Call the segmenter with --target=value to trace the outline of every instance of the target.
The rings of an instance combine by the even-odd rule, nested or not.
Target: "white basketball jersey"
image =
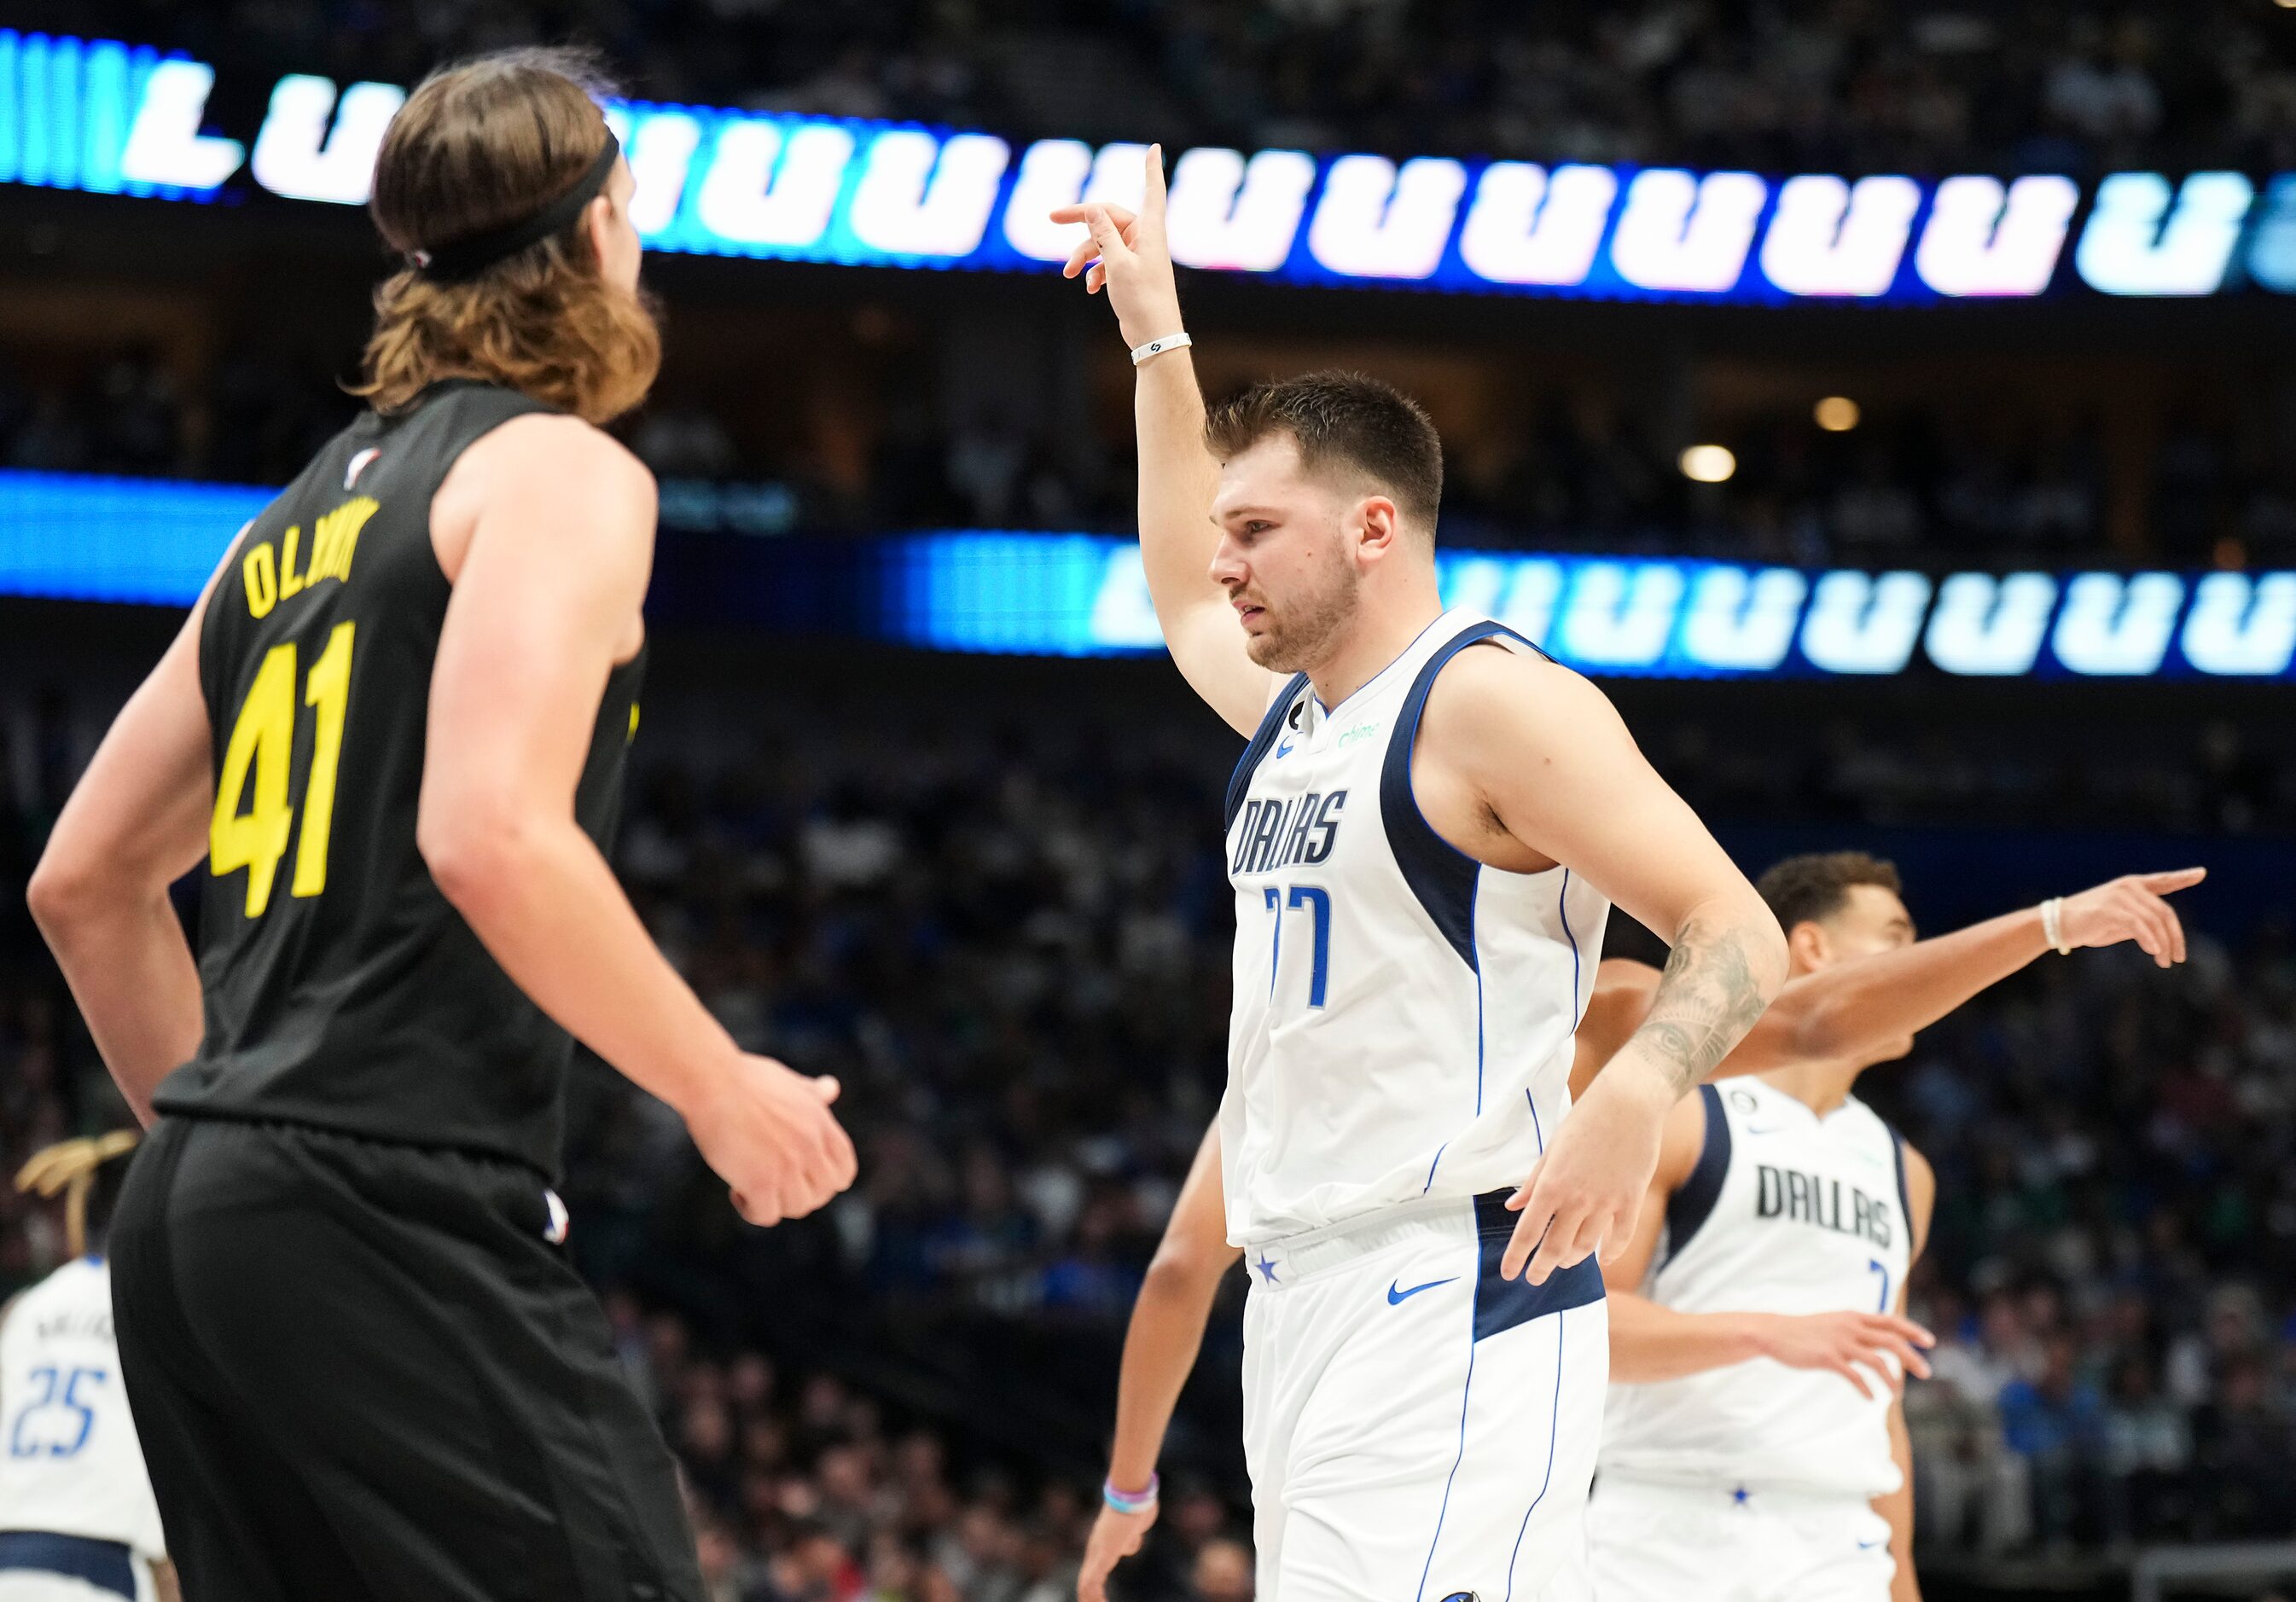
[[[1568,1110],[1573,1031],[1591,994],[1609,903],[1564,867],[1523,875],[1485,867],[1441,839],[1422,816],[1412,790],[1411,757],[1420,717],[1436,675],[1461,648],[1533,649],[1491,620],[1453,610],[1431,624],[1403,654],[1334,708],[1323,708],[1303,674],[1279,691],[1228,788],[1226,841],[1236,913],[1229,1079],[1219,1116],[1229,1236],[1239,1246],[1274,1239],[1423,1196],[1467,1197],[1521,1183]]]
[[[1911,1235],[1901,1143],[1889,1125],[1854,1096],[1821,1119],[1805,1102],[1751,1076],[1701,1088],[1708,1120],[1705,1144],[1691,1179],[1675,1196],[1642,1295],[1681,1312],[1759,1312],[1786,1314],[1894,1309],[1910,1262]],[[1670,1381],[1611,1386],[1600,1469],[1641,1478],[1713,1485],[1789,1488],[1877,1497],[1899,1488],[1900,1476],[1889,1451],[1886,1386],[1867,1400],[1841,1376],[1758,1359]]]
[[[37,1531],[123,1543],[148,1560],[165,1557],[164,1539],[126,1395],[113,1331],[109,1266],[93,1257],[71,1261],[17,1298],[0,1328],[0,1530]]]

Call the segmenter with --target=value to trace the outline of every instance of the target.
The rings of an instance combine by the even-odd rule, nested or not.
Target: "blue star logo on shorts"
[[[1266,1282],[1272,1285],[1278,1282],[1275,1271],[1275,1265],[1264,1252],[1262,1257],[1254,1266],[1262,1275]]]

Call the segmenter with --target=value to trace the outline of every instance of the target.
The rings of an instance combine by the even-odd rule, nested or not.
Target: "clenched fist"
[[[752,1224],[769,1225],[813,1213],[851,1184],[857,1168],[852,1142],[830,1108],[840,1091],[835,1078],[803,1076],[770,1058],[743,1054],[713,1082],[708,1098],[687,1110],[687,1126],[707,1163],[731,1188],[734,1206]]]

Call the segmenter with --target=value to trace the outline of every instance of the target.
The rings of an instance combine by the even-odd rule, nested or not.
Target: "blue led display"
[[[1444,551],[1438,558],[1443,600],[1500,617],[1567,664],[1602,677],[1892,676],[1922,661],[1956,676],[2069,678],[2182,676],[2288,679],[2296,658],[2296,573],[1931,575],[1748,567],[1710,561]],[[883,637],[938,649],[1062,656],[1155,653],[1162,649],[1136,544],[1107,536],[1042,536],[954,531],[885,542]]]
[[[1181,264],[1276,282],[1601,298],[1785,304],[1810,299],[1893,304],[2074,291],[2145,298],[2294,287],[2286,174],[2261,184],[2241,172],[2109,173],[2088,189],[2067,176],[1768,175],[1671,168],[1486,161],[1199,147],[1178,151],[1170,174],[1169,240]],[[638,180],[633,214],[656,249],[869,266],[1051,273],[1082,232],[1047,222],[1052,208],[1083,198],[1136,201],[1143,147],[1049,138],[1018,146],[993,135],[916,125],[628,102],[608,108]],[[144,47],[0,29],[0,182],[208,200],[250,189],[305,201],[363,205],[382,132],[406,95],[398,86],[291,73],[272,85],[259,124],[231,136],[209,126],[214,67]]]
[[[75,475],[0,471],[0,593],[71,599],[187,605],[195,599],[235,532],[268,503],[276,492],[269,488]]]
[[[1594,674],[1671,677],[1890,676],[1923,664],[1957,676],[2066,678],[2207,677],[2287,679],[2296,674],[2296,572],[1930,574],[1759,568],[1715,561],[1445,550],[1439,558],[1443,600],[1498,617],[1567,663]],[[655,596],[670,609],[783,631],[828,628],[932,650],[1070,657],[1152,654],[1162,649],[1136,544],[1113,536],[966,530],[824,544],[723,533],[686,535],[664,542]],[[234,533],[273,496],[266,488],[0,471],[0,594],[185,605],[193,600]]]

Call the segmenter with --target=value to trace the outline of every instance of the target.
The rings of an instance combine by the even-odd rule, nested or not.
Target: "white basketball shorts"
[[[0,1602],[123,1602],[118,1591],[73,1576],[32,1570],[0,1569]],[[137,1565],[138,1602],[154,1596],[147,1568]]]
[[[1859,1495],[1652,1483],[1605,1474],[1594,1492],[1587,1517],[1595,1594],[1602,1602],[1678,1602],[1693,1596],[1702,1602],[1889,1602],[1895,1569],[1888,1523]]]
[[[1538,1287],[1498,1278],[1498,1261],[1515,1221],[1501,1194],[1411,1203],[1246,1251],[1252,1287],[1245,1319],[1245,1447],[1253,1485],[1259,1602],[1583,1602],[1589,1597],[1583,1519],[1608,1376],[1607,1314],[1598,1268],[1592,1258]]]

